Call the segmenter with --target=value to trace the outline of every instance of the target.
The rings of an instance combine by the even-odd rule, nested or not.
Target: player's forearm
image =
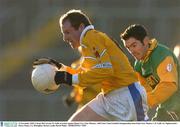
[[[177,85],[175,83],[169,82],[163,82],[159,83],[153,91],[147,93],[148,101],[148,105],[151,107],[157,106],[157,105],[162,103],[164,102],[170,97],[177,91]]]
[[[66,66],[65,68],[65,72],[66,71],[71,74],[76,74],[80,71],[79,70],[71,68],[72,67]]]

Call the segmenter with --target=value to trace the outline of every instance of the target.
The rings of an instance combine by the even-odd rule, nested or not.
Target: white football
[[[54,66],[50,64],[40,64],[42,65],[37,65],[33,71],[32,70],[31,80],[33,85],[36,90],[42,93],[49,94],[54,92],[58,89],[59,85],[56,85],[55,80],[54,82],[54,78],[56,71],[58,71],[57,67]]]

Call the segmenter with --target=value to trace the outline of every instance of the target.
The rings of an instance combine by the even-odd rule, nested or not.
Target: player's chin
[[[78,49],[78,46],[74,45],[70,45],[72,49]]]
[[[72,49],[77,49],[72,45],[70,45]]]
[[[137,55],[133,55],[136,60],[141,60],[141,57]]]
[[[70,47],[74,49],[76,47],[71,43],[69,41],[69,45],[72,46]]]

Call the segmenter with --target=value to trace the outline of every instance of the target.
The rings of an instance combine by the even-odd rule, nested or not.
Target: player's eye
[[[70,33],[69,31],[64,31],[63,34],[66,35]]]
[[[138,45],[135,44],[133,44],[132,47],[134,48]]]

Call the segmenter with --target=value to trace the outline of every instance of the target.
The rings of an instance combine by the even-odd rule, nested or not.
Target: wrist
[[[69,73],[65,71],[57,71],[55,77],[54,78],[55,82],[57,85],[63,83],[67,84],[71,86],[72,84],[72,75]]]
[[[79,84],[78,74],[73,74],[72,77],[72,84]]]

